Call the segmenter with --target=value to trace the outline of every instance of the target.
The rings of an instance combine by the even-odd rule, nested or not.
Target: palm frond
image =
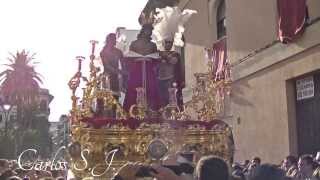
[[[41,78],[37,76],[34,76],[35,79],[42,84],[43,84],[43,82]]]

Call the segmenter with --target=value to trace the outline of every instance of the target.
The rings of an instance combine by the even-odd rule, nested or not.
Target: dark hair
[[[315,169],[316,165],[316,163],[314,161],[312,156],[307,154],[303,155],[299,158],[302,160],[306,162],[307,164],[312,166],[312,169]]]
[[[299,158],[302,158],[300,159],[307,162],[307,164],[313,164],[313,160],[312,156],[308,155],[303,155]]]
[[[194,170],[194,166],[193,168],[190,164],[185,163],[181,163],[180,165],[180,169],[185,173],[188,174],[193,174]]]
[[[283,171],[275,166],[276,165],[266,164],[262,164],[264,165],[259,166],[253,170],[251,175],[249,176],[249,180],[283,180],[285,179],[285,175],[284,171]]]
[[[261,163],[261,159],[258,157],[254,157],[253,160],[254,161],[260,164]]]
[[[289,163],[295,164],[296,165],[298,161],[296,157],[292,155],[290,155],[286,157],[286,160],[291,162]]]
[[[106,36],[106,40],[105,43],[111,43],[109,42],[113,39],[112,38],[116,39],[116,34],[114,33],[110,33]]]
[[[153,27],[153,25],[151,24],[144,24],[142,27],[142,28],[137,36],[138,40],[140,38],[148,38],[149,40],[153,39],[150,37],[144,37],[144,33],[146,30],[150,30],[152,33]]]
[[[229,176],[229,170],[228,166],[225,161],[218,157],[214,156],[206,156],[208,157],[204,157],[198,162],[196,170],[197,178],[198,176],[199,180],[210,180],[214,179],[221,180],[228,180]]]
[[[8,162],[6,159],[0,159],[0,167],[4,167]]]

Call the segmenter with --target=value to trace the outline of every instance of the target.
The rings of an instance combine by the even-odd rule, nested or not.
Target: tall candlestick
[[[76,56],[76,60],[78,60],[78,72],[81,72],[82,62],[83,61],[85,60],[85,57],[81,56]]]
[[[94,53],[95,55],[95,48],[97,43],[98,45],[98,41],[94,40],[91,40],[90,42],[92,46],[90,59],[93,60],[94,60],[95,56]]]

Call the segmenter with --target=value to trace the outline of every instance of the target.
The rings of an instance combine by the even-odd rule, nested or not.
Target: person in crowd
[[[288,156],[283,160],[282,169],[286,172],[286,176],[289,177],[296,177],[296,176],[298,172],[297,162],[297,158],[294,156],[290,155]]]
[[[196,178],[199,180],[216,180],[214,179],[221,180],[228,180],[229,178],[229,170],[228,166],[225,161],[218,157],[214,156],[209,156],[201,158],[197,165],[196,170]]]
[[[245,160],[243,164],[244,169],[245,168],[249,166],[250,162],[249,160]]]
[[[119,169],[117,173],[116,173],[112,179],[113,180],[134,180],[136,179],[136,175],[139,170],[142,166],[142,165],[138,163],[128,162]]]
[[[299,171],[297,176],[296,179],[297,180],[319,180],[314,176],[315,164],[313,160],[313,157],[309,155],[304,155],[299,158],[298,167]]]
[[[177,156],[175,155],[168,155],[164,160],[162,164],[163,165],[153,164],[149,167],[154,170],[150,172],[150,175],[158,180],[189,180],[184,177],[186,176],[180,176],[176,174],[171,170],[164,166],[174,166],[178,165],[177,162]],[[121,167],[117,174],[113,177],[113,180],[135,180],[139,178],[137,177],[136,176],[137,172],[143,167],[147,167],[146,166],[139,163],[134,163],[130,162]]]
[[[254,168],[252,172],[248,178],[248,180],[285,180],[287,179],[284,171],[278,168],[274,165],[268,164],[264,164],[259,166],[255,168]]]
[[[242,166],[243,166],[243,172],[244,174],[248,174],[248,170],[250,165],[250,160],[245,160]]]
[[[261,162],[261,159],[258,157],[254,157],[249,164],[248,168],[247,169],[246,171],[245,169],[245,175],[246,177],[250,176],[254,169],[260,166]]]
[[[251,164],[255,165],[256,166],[260,166],[261,162],[261,159],[258,157],[254,157],[251,162]]]
[[[232,177],[235,179],[240,179],[245,180],[245,176],[243,172],[243,169],[240,164],[234,163],[232,166]]]
[[[168,155],[162,162],[162,165],[165,166],[177,166],[180,168],[181,172],[180,177],[185,180],[194,180],[193,175],[194,169],[192,161],[193,161],[193,153],[191,157],[187,158],[185,157],[187,156],[180,152],[177,153]]]
[[[0,159],[0,175],[6,171],[8,168],[9,170],[9,164],[8,160],[4,159]]]
[[[229,175],[229,170],[228,166],[226,162],[220,158],[215,156],[207,156],[202,158],[201,158],[197,165],[195,175],[195,180],[229,180],[230,176]],[[189,179],[186,176],[178,175],[170,169],[162,165],[154,164],[150,166],[154,171],[150,171],[150,174],[157,180],[185,180]],[[139,170],[144,165],[137,163],[128,163],[121,167],[117,174],[111,180],[135,180],[137,179],[136,175]]]

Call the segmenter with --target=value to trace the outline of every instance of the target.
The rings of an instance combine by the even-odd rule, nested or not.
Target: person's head
[[[261,163],[261,159],[259,157],[255,157],[252,159],[252,163],[258,165],[262,164]]]
[[[172,49],[173,45],[173,40],[171,39],[166,39],[165,41],[164,39],[163,46],[166,51],[170,51]]]
[[[9,164],[8,160],[4,159],[0,159],[0,169],[5,169],[9,168]]]
[[[290,155],[286,157],[283,162],[283,165],[286,169],[291,167],[292,166],[296,166],[297,164],[297,158],[294,156]]]
[[[116,45],[116,34],[115,33],[111,33],[107,35],[106,40],[106,45],[108,46],[112,46],[112,47]]]
[[[254,157],[251,161],[250,165],[249,163],[248,171],[251,171],[257,167],[260,166],[261,162],[261,159],[258,157]]]
[[[308,155],[304,155],[299,158],[298,167],[300,172],[304,174],[308,174],[312,172],[314,168],[314,162],[312,156]]]
[[[253,170],[249,177],[249,180],[285,180],[285,175],[284,171],[283,171],[275,166],[275,165],[268,164],[264,164],[260,166],[259,166]]]
[[[153,25],[151,24],[144,24],[142,27],[142,28],[139,33],[137,37],[140,39],[146,39],[151,40],[152,33],[153,29]]]
[[[214,179],[221,180],[228,180],[229,178],[229,170],[228,166],[225,161],[218,157],[214,156],[209,156],[201,158],[197,165],[196,170],[196,175],[198,179],[199,180],[210,180]]]

